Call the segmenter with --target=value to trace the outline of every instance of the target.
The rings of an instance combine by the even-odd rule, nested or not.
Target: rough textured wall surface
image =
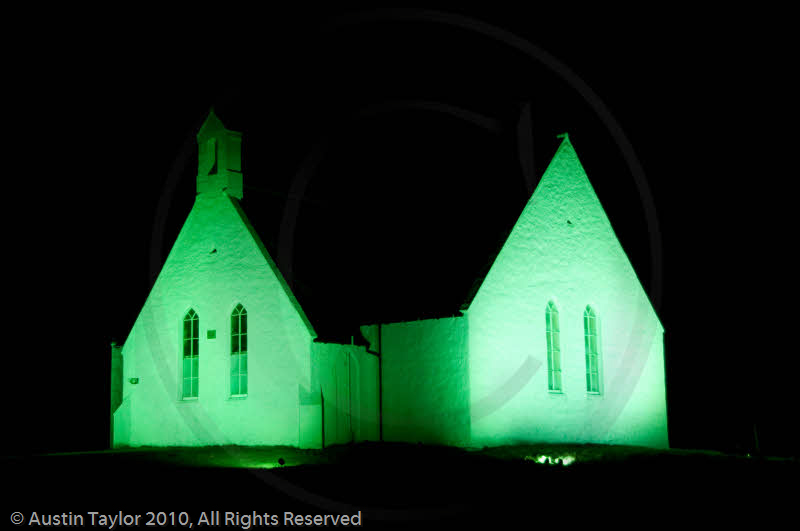
[[[378,440],[377,375],[377,359],[375,355],[367,353],[363,346],[347,345],[328,343],[314,343],[312,351],[313,360],[312,381],[315,386],[317,381],[324,402],[321,414],[325,428],[324,445],[329,445],[368,440]]]
[[[309,392],[311,384],[310,350],[314,332],[235,199],[221,193],[199,195],[123,348],[124,375],[122,404],[115,415],[115,445],[156,446],[226,444],[254,445],[258,444],[297,445],[300,431],[298,416],[301,398]],[[248,318],[248,394],[246,398],[230,397],[230,314],[238,303],[244,304]],[[191,307],[199,315],[199,398],[191,400],[181,399],[182,319]],[[208,330],[215,330],[216,338],[208,338]],[[131,384],[130,378],[138,378],[138,384]]]
[[[366,348],[362,347],[351,351],[357,363],[359,388],[358,400],[359,404],[356,412],[357,428],[355,432],[355,441],[379,441],[379,404],[378,359],[376,355],[367,352]]]
[[[486,445],[534,441],[619,442],[659,447],[668,446],[667,432],[662,327],[597,198],[569,140],[564,139],[467,311],[469,321],[470,383],[472,398],[471,424],[473,444]],[[560,393],[549,392],[545,308],[553,300],[559,312],[561,361],[563,385]],[[583,314],[589,304],[597,314],[600,369],[600,394],[587,393]]]
[[[467,320],[461,316],[382,325],[380,339],[383,363],[383,430],[384,440],[456,445],[466,445],[469,441],[469,389],[467,343]],[[375,336],[368,330],[367,336]]]
[[[111,370],[110,393],[110,412],[111,416],[110,429],[110,441],[113,446],[114,439],[114,414],[120,406],[122,402],[123,378],[123,369],[122,346],[112,342],[111,347]],[[127,433],[121,434],[121,439],[127,439]],[[127,425],[123,423],[121,430],[127,429]]]

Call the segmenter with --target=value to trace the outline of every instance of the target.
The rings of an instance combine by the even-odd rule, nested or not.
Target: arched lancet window
[[[191,308],[185,316],[183,320],[183,356],[182,379],[182,396],[184,399],[189,398],[197,398],[199,390],[199,318],[196,312]]]
[[[585,356],[586,358],[586,380],[587,392],[592,393],[600,393],[599,365],[597,331],[597,319],[594,310],[589,306],[587,306],[584,313]]]
[[[560,340],[559,317],[558,311],[554,303],[550,301],[547,306],[546,311],[547,358],[548,366],[548,387],[550,391],[561,391],[562,387],[560,349]]]
[[[231,314],[231,363],[230,392],[231,396],[243,396],[247,395],[247,313],[242,304],[238,304]]]

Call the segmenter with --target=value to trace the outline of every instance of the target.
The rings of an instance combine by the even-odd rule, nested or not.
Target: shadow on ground
[[[50,514],[100,512],[134,514],[184,512],[196,528],[203,513],[220,512],[219,527],[247,529],[271,522],[253,518],[253,513],[276,515],[279,525],[286,527],[285,514],[360,514],[362,528],[455,528],[469,524],[494,528],[521,524],[530,528],[552,523],[570,527],[583,524],[622,527],[657,523],[738,522],[745,516],[763,522],[789,512],[796,502],[799,463],[794,460],[726,455],[712,452],[662,451],[631,447],[594,445],[526,445],[472,450],[391,443],[364,443],[316,450],[276,447],[254,448],[232,447],[147,449],[2,458],[7,512]]]

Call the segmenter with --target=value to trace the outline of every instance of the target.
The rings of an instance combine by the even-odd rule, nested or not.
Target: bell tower
[[[241,168],[241,151],[242,133],[226,129],[212,108],[197,134],[198,158],[197,194],[217,194],[221,192],[241,200],[243,196],[243,184]]]

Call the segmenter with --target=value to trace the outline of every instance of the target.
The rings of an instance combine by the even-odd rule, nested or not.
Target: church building
[[[124,344],[112,344],[111,417],[112,446],[287,445],[308,449],[359,441],[392,441],[474,447],[538,442],[625,444],[668,448],[663,327],[616,236],[566,134],[487,274],[454,316],[360,326],[361,337],[346,344],[322,342],[242,208],[241,133],[228,130],[212,111],[197,134],[198,152],[197,198]]]

